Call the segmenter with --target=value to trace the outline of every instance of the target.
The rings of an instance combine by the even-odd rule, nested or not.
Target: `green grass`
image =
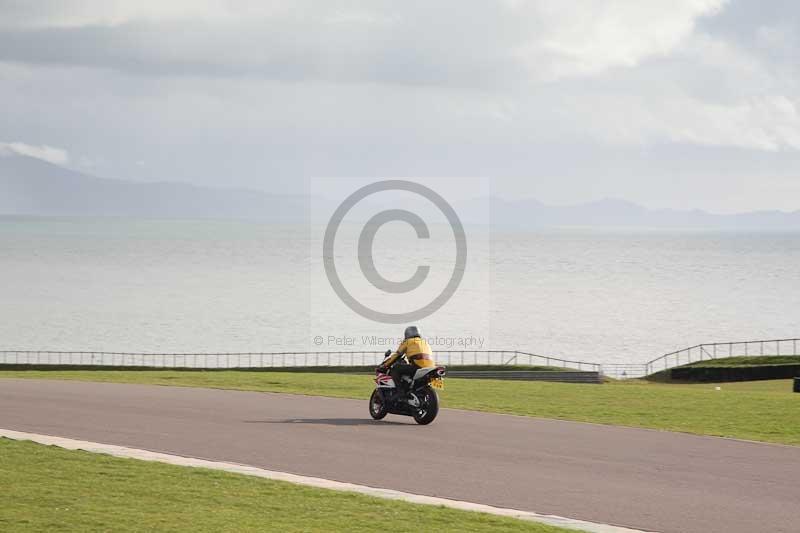
[[[382,521],[391,525],[391,530],[412,532],[430,530],[450,532],[473,531],[549,533],[564,533],[568,530],[519,520],[477,513],[379,499],[357,494],[319,489],[236,474],[72,451],[25,442],[0,439],[0,484],[3,502],[0,506],[0,531],[16,532],[37,531],[190,531],[373,532]]]
[[[725,391],[740,392],[775,393],[783,395],[792,390],[792,379],[778,380],[764,380],[735,382],[713,383],[691,383],[683,386],[698,388],[704,390],[716,390],[716,386]],[[798,396],[800,401],[800,395],[796,395]]]
[[[800,418],[800,394],[792,394],[791,380],[721,384],[718,392],[713,384],[684,385],[652,383],[641,380],[617,381],[601,385],[567,384],[561,383],[458,379],[448,378],[441,399],[444,407],[667,430],[800,445],[800,425],[794,422]],[[152,384],[277,392],[364,399],[370,395],[373,384],[369,376],[305,373],[221,371],[207,372],[156,371],[0,371],[0,377],[44,378]]]
[[[357,374],[373,374],[376,368],[375,364],[366,366],[317,366],[295,367],[272,367],[267,369],[251,368],[209,369],[176,368],[182,372],[222,372],[228,370],[233,370],[241,372],[263,372],[318,373]],[[94,371],[151,371],[153,368],[138,366],[123,366],[36,364],[12,364],[2,363],[0,367],[0,372],[20,370],[26,371],[33,370],[38,370],[50,372],[57,371],[87,370]],[[575,372],[578,370],[572,368],[538,365],[447,365],[448,371],[542,371],[565,372]]]
[[[761,366],[784,365],[800,365],[800,356],[737,356],[735,357],[729,357],[703,360],[680,366],[683,367],[693,367],[697,368],[708,367],[746,367]]]

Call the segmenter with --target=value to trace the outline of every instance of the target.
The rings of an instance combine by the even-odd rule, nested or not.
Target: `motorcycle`
[[[438,398],[435,389],[443,389],[443,378],[446,374],[446,367],[430,367],[417,369],[413,378],[403,377],[410,381],[407,385],[405,395],[397,386],[392,376],[378,368],[375,379],[376,387],[369,400],[369,411],[372,418],[376,420],[382,419],[388,414],[411,416],[420,425],[430,424],[437,416],[439,408]],[[391,355],[391,350],[387,350],[385,356]]]

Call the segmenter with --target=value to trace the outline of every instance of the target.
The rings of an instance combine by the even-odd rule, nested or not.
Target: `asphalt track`
[[[418,427],[410,418],[390,416],[380,423],[368,419],[366,401],[218,390],[42,380],[0,380],[0,428],[53,435],[254,466],[329,479],[662,532],[800,532],[800,447],[780,446],[674,433],[444,409],[432,426]]]

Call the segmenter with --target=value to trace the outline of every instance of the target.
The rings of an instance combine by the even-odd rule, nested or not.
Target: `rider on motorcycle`
[[[404,332],[404,340],[399,346],[396,352],[388,356],[381,364],[379,369],[383,371],[388,370],[394,381],[399,391],[407,391],[406,381],[410,384],[417,369],[435,366],[430,346],[421,336],[417,326],[408,326]],[[410,363],[404,362],[404,356]],[[406,376],[407,380],[402,380]]]

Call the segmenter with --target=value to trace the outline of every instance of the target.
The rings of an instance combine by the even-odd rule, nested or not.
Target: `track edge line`
[[[69,450],[79,450],[118,457],[158,462],[180,466],[211,469],[275,480],[330,490],[353,492],[379,498],[404,501],[408,503],[439,506],[466,511],[478,512],[536,522],[591,533],[655,533],[653,532],[557,516],[444,498],[414,494],[391,489],[379,488],[265,469],[242,464],[210,460],[127,447],[41,434],[23,432],[0,428],[0,437],[21,441],[30,441],[45,445],[55,446]]]

